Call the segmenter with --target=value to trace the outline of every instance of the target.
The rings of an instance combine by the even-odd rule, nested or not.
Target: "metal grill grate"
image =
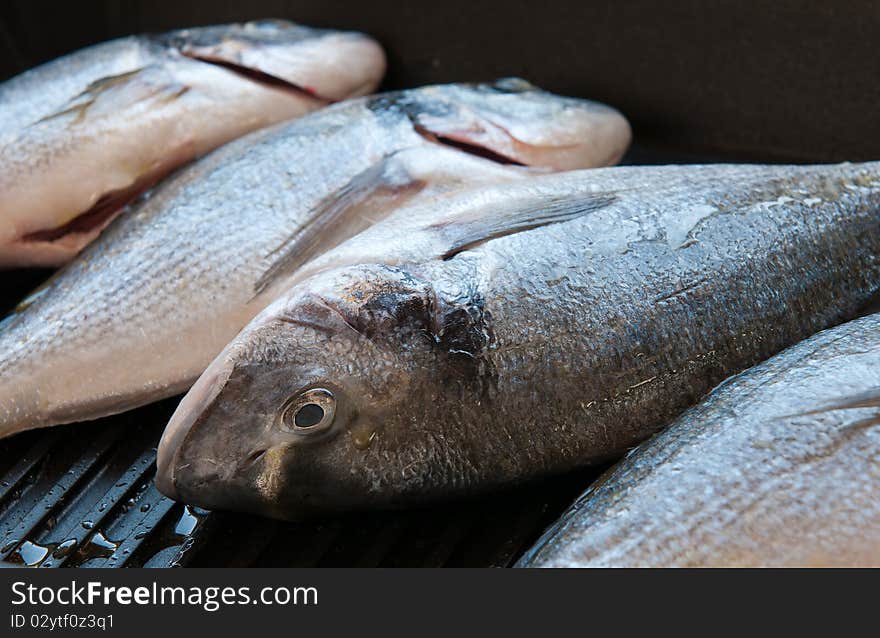
[[[163,427],[177,399],[92,423],[26,433],[0,442],[0,523],[3,534],[0,558],[9,563],[46,567],[157,567],[184,565],[224,566],[508,566],[596,474],[597,470],[582,472],[476,500],[409,512],[379,512],[306,523],[285,523],[234,513],[210,513],[182,506],[160,495],[154,487],[155,447]]]
[[[155,446],[173,402],[165,402],[139,411],[75,427],[25,433],[0,443],[0,487],[0,528],[3,538],[0,555],[5,562],[44,567],[97,567],[167,565],[182,563],[186,552],[194,546],[204,515],[167,499],[157,492],[153,484],[155,468]]]

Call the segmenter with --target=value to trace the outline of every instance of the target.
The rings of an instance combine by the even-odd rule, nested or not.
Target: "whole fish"
[[[721,380],[856,312],[880,283],[880,163],[833,166],[733,166],[621,167],[537,177],[452,196],[419,229],[407,227],[400,240],[422,246],[421,259],[397,259],[325,270],[291,288],[248,325],[207,369],[176,410],[160,442],[157,483],[166,494],[203,507],[246,510],[280,518],[298,518],[316,511],[402,506],[491,489],[618,456],[662,427]],[[402,210],[381,224],[395,223]]]
[[[880,370],[880,315],[868,316],[820,333],[726,382],[660,434],[641,446],[591,487],[519,563],[523,566],[880,566]]]
[[[19,265],[58,265],[67,261],[96,236],[132,200],[178,166],[247,132],[302,115],[332,102],[369,93],[378,86],[385,69],[384,53],[376,42],[362,34],[313,29],[279,20],[179,30],[164,34],[127,37],[87,48],[28,71],[0,85],[0,251],[0,267]]]
[[[559,97],[539,90],[519,79],[484,85],[438,86],[348,101],[227,145],[165,181],[149,198],[106,230],[81,256],[22,303],[0,327],[0,436],[32,428],[94,418],[134,407],[185,390],[236,333],[280,292],[301,264],[367,227],[405,201],[429,201],[462,184],[518,179],[531,173],[520,164],[540,163],[542,170],[616,161],[627,145],[630,130],[624,118],[612,109],[588,101]]]

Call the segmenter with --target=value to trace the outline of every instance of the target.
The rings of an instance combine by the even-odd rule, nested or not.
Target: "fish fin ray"
[[[350,230],[338,237],[339,241],[327,247],[331,248],[375,223],[389,214],[398,206],[421,192],[428,184],[426,177],[412,174],[405,159],[397,154],[391,154],[354,177],[343,187],[320,202],[308,215],[305,221],[267,256],[273,257],[272,262],[258,280],[254,288],[255,296],[263,292],[278,279],[290,275],[306,263],[323,252],[320,247],[330,233],[344,225]]]
[[[469,219],[459,219],[453,218],[434,224],[431,228],[444,235],[446,250],[440,258],[446,261],[465,251],[473,249],[494,239],[558,223],[566,222],[602,209],[614,203],[619,198],[615,192],[596,193],[569,195],[553,198],[542,196],[530,196],[512,207],[508,204],[488,210],[482,210],[480,216]]]
[[[189,91],[191,87],[173,79],[167,72],[156,67],[144,67],[117,75],[104,77],[90,83],[85,90],[70,100],[59,110],[35,121],[38,124],[58,119],[69,118],[68,124],[82,124],[87,118],[100,117],[109,113],[118,113],[123,110],[151,100],[166,102],[176,99]]]
[[[880,409],[880,389],[873,389],[865,392],[849,396],[845,396],[825,406],[794,415],[790,415],[780,418],[789,418],[797,416],[810,416],[843,410],[856,409],[873,408]]]

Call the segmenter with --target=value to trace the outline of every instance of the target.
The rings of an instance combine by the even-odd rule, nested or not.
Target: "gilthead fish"
[[[89,47],[19,75],[0,86],[0,255],[0,266],[63,264],[92,240],[129,202],[181,164],[250,131],[299,116],[335,101],[366,94],[378,87],[386,64],[380,45],[362,34],[313,29],[281,21],[263,21],[244,24],[195,28],[158,35],[128,37]]]
[[[874,315],[822,332],[726,382],[660,434],[638,448],[590,489],[520,562],[522,566],[559,567],[608,566],[880,566],[880,380],[880,315]]]
[[[452,196],[420,228],[407,227],[400,240],[422,246],[420,259],[399,259],[392,246],[388,260],[320,271],[275,301],[236,337],[198,380],[172,418],[160,443],[157,483],[166,494],[207,508],[240,509],[282,518],[297,518],[315,511],[399,506],[483,491],[618,456],[665,425],[723,379],[854,313],[880,284],[880,163],[832,166],[729,166],[625,167],[543,176]],[[382,222],[391,237],[400,212]]]
[[[530,169],[516,165],[538,163],[543,170],[617,161],[628,143],[629,127],[620,113],[589,101],[552,96],[520,80],[506,80],[490,85],[429,87],[346,102],[225,146],[166,181],[149,198],[106,230],[81,256],[30,297],[0,327],[0,437],[28,429],[103,416],[185,391],[229,340],[279,293],[300,265],[367,227],[406,201],[430,201],[461,185],[518,179],[530,174]]]

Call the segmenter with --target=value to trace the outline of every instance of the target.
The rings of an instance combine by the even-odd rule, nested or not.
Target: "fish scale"
[[[424,564],[421,552],[409,548],[415,543],[422,548],[433,545],[438,548],[449,539],[433,537],[430,517],[456,521],[461,517],[453,511],[432,513],[423,525],[416,525],[412,516],[382,512],[366,520],[343,521],[343,527],[329,543],[321,534],[321,529],[311,525],[279,526],[277,522],[219,513],[209,515],[184,539],[172,533],[183,507],[163,499],[166,514],[140,539],[134,538],[143,527],[131,526],[126,548],[132,549],[125,558],[118,552],[114,562],[107,557],[85,561],[76,551],[95,531],[107,528],[138,485],[150,482],[157,428],[137,427],[118,444],[119,450],[103,458],[104,474],[113,475],[112,466],[119,466],[121,473],[106,493],[95,493],[88,482],[81,482],[72,490],[80,492],[71,511],[61,502],[47,513],[59,520],[49,536],[36,530],[23,539],[41,547],[56,545],[72,537],[79,541],[74,549],[55,559],[50,550],[40,567],[76,567],[87,562],[93,566],[120,567],[127,565],[170,566],[182,564],[213,565],[234,561],[241,565],[255,564],[254,551],[263,551],[263,564],[302,566],[307,564],[340,565]],[[519,528],[517,511],[521,510],[530,516],[545,512],[545,505],[539,504],[549,490],[559,502],[587,479],[571,477],[564,486],[533,488],[516,496],[490,500],[478,507],[492,511],[480,525],[487,532],[483,538],[469,540],[464,532],[455,535],[469,545],[467,564],[481,564],[481,553],[491,553],[497,539],[517,528],[527,541],[541,524],[525,521]],[[99,432],[100,427],[88,426],[75,438],[61,428],[37,433],[39,446],[27,460],[28,469],[41,460],[38,453],[71,446],[83,450],[81,440]],[[312,545],[300,554],[288,555],[267,547],[273,538],[280,548],[292,542]],[[161,425],[162,418],[155,419],[156,408],[146,408],[130,415],[128,419]],[[221,542],[230,535],[238,554]],[[451,561],[464,550],[452,548],[441,551],[452,554]],[[125,458],[132,459],[130,467],[123,469]],[[364,527],[375,531],[367,537],[363,533]],[[91,503],[87,511],[78,505],[85,502]],[[73,528],[62,532],[67,521]],[[7,524],[0,513],[0,526]],[[6,480],[12,475],[5,473],[1,479]],[[155,549],[171,542],[165,549]],[[88,530],[81,524],[90,522]],[[111,423],[101,427],[117,427]]]
[[[521,567],[654,566],[867,566],[880,564],[880,514],[875,496],[880,482],[878,447],[880,440],[880,374],[880,315],[873,314],[819,333],[716,387],[704,400],[671,424],[666,430],[632,452],[585,492],[521,559]]]
[[[498,550],[493,538],[517,531],[527,540],[511,551],[514,557],[527,547],[592,480],[597,469],[571,475],[544,479],[533,484],[480,498],[479,505],[488,515],[480,527],[487,533],[482,546],[472,537],[466,537],[461,548],[449,559],[453,565],[462,559],[468,566],[491,565],[489,557]],[[272,537],[289,538],[295,529],[303,529],[302,542],[308,542],[317,530],[311,523],[283,523],[248,515],[220,512],[211,515],[193,535],[198,541],[190,554],[183,559],[199,566],[244,566],[254,564],[254,552]],[[414,511],[365,513],[346,523],[346,530],[328,552],[348,547],[347,554],[331,564],[354,565],[356,556],[363,551],[370,565],[396,564],[418,565],[415,561],[395,560],[394,551],[405,552],[409,544],[421,542],[412,523]],[[32,446],[50,447],[60,436],[61,444],[80,448],[102,427],[129,427],[149,427],[157,438],[167,419],[167,414],[148,407],[131,412],[128,423],[120,423],[117,416],[105,419],[97,425],[79,424],[71,431],[64,428],[30,432],[0,441],[0,488],[7,469],[23,461],[26,450]],[[18,271],[0,281],[0,301],[11,307],[27,289],[34,286],[40,274]],[[379,535],[376,540],[362,539],[358,531],[367,524],[380,530],[399,529],[396,537],[404,539],[389,549],[389,543]],[[438,526],[443,521],[457,518],[459,509],[471,503],[434,506],[430,513]],[[532,513],[543,512],[533,527],[517,529],[517,512]],[[161,551],[145,564],[152,566],[170,566],[174,558],[161,559],[179,550],[173,547]],[[264,558],[264,564],[291,566],[297,565],[269,555]],[[154,440],[137,452],[149,455],[155,444]],[[0,508],[0,532],[3,528],[4,519]]]

